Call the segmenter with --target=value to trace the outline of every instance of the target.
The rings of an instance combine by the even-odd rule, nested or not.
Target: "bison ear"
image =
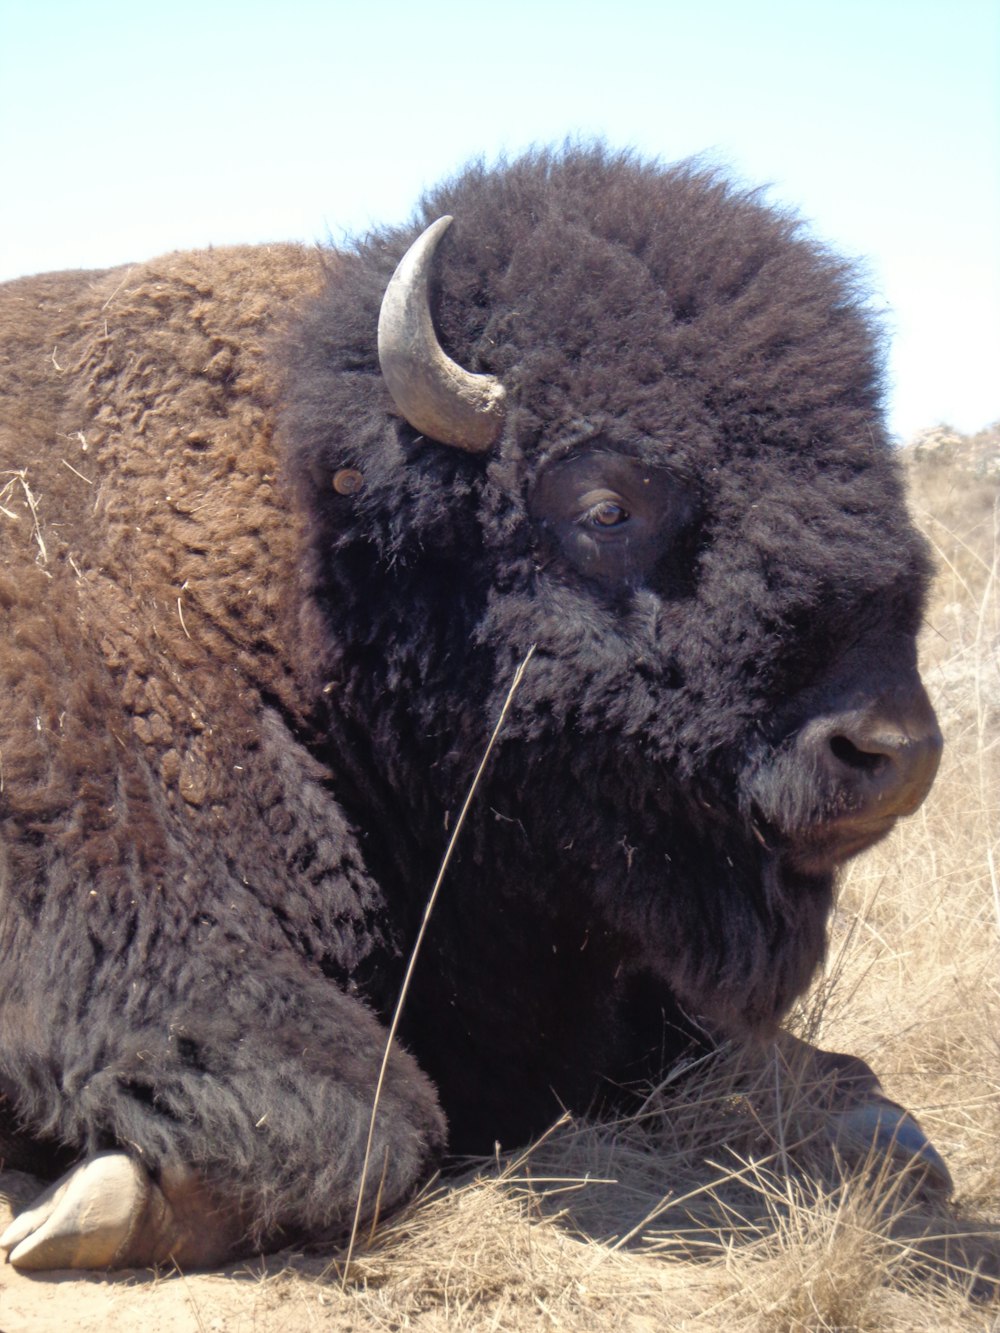
[[[466,371],[445,353],[437,338],[430,311],[430,276],[436,246],[453,219],[446,215],[430,225],[410,247],[398,265],[383,297],[378,326],[378,352],[383,377],[399,413],[419,432],[442,443],[476,453],[488,450],[497,439],[503,426],[505,390],[497,377]]]

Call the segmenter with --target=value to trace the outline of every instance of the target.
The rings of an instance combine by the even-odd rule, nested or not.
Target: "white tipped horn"
[[[418,432],[438,441],[476,453],[488,450],[498,437],[503,424],[505,391],[497,377],[467,371],[445,353],[437,338],[430,311],[430,276],[434,253],[441,237],[453,220],[446,215],[430,225],[411,246],[398,265],[383,297],[378,326],[378,348],[381,371],[397,409]]]

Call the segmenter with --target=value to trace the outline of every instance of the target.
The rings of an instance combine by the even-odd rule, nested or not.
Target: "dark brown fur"
[[[124,1148],[159,1181],[195,1180],[178,1209],[216,1205],[220,1222],[190,1255],[207,1263],[254,1244],[343,1233],[352,1211],[386,1024],[440,854],[518,660],[539,645],[451,867],[416,976],[377,1122],[374,1159],[383,1208],[403,1200],[445,1144],[444,1108],[457,1151],[510,1144],[545,1127],[562,1103],[581,1110],[650,1075],[714,1032],[771,1033],[821,959],[837,863],[873,839],[927,787],[939,739],[915,670],[915,637],[929,565],[908,518],[882,419],[879,340],[852,271],[755,196],[688,165],[668,170],[597,148],[534,154],[493,172],[474,167],[423,202],[421,219],[327,260],[291,246],[182,255],[114,272],[25,279],[0,291],[0,1122],[8,1144],[20,1136],[79,1155]],[[448,211],[457,219],[440,252],[435,313],[448,351],[505,382],[510,410],[490,454],[473,455],[419,436],[390,403],[374,351],[379,302],[395,263],[426,221]],[[586,512],[559,526],[545,510],[564,463],[612,457],[634,478],[656,470],[653,561],[625,578],[626,559],[593,578],[573,555]],[[876,738],[891,733],[930,756],[902,798],[882,780],[901,757]],[[363,479],[348,495],[331,484],[344,467]],[[281,379],[284,449],[271,439]]]
[[[306,1024],[341,1026],[348,1050],[316,1049],[316,1071],[336,1065],[335,1101],[352,1081],[351,1050],[371,1050],[354,1077],[368,1101],[383,1034],[356,1001],[343,997],[350,1019],[322,1013],[339,994],[316,969],[283,986],[288,937],[343,977],[380,944],[375,891],[353,858],[342,818],[324,792],[320,766],[287,743],[280,717],[299,722],[311,704],[292,644],[304,633],[294,584],[299,525],[275,486],[271,400],[262,356],[263,340],[322,275],[318,255],[292,246],[189,254],[101,274],[64,274],[20,281],[0,289],[0,391],[5,407],[0,440],[0,596],[4,629],[0,642],[0,954],[10,962],[0,1018],[1,1083],[19,1123],[79,1150],[141,1139],[150,1103],[141,1078],[146,1059],[196,1069],[228,1042],[259,1100],[222,1131],[222,1141],[251,1136],[260,1114],[283,1115],[267,1085],[279,1049],[288,989],[324,987]],[[259,1233],[301,1214],[302,1174],[287,1141],[275,1147],[264,1196],[245,1221]],[[234,966],[233,988],[260,987],[241,1001],[239,1024],[255,1008],[272,1052],[252,1058],[253,1042],[202,988],[219,976],[189,974],[199,935],[212,935],[210,972]],[[201,1128],[180,1085],[176,1112],[187,1129],[186,1158],[239,1194],[241,1166],[256,1189],[261,1166],[238,1148],[229,1167],[205,1152],[214,1132]],[[429,1143],[403,1150],[397,1196],[441,1130],[427,1082],[409,1065],[407,1075]],[[316,1178],[312,1228],[344,1224],[345,1190]],[[314,1125],[336,1117],[321,1100],[300,1109],[302,1150],[312,1154]],[[176,1153],[176,1144],[154,1134],[144,1153],[154,1171]],[[306,863],[312,890],[331,882],[320,909],[299,891]],[[260,918],[246,886],[252,882],[273,909]],[[234,922],[216,919],[220,888]],[[132,1110],[108,1110],[125,1087]],[[341,1135],[362,1132],[363,1107]],[[128,992],[152,992],[130,1013]],[[293,1097],[283,1114],[295,1140]],[[356,1170],[353,1154],[329,1169]],[[287,1041],[300,1054],[302,1026]]]

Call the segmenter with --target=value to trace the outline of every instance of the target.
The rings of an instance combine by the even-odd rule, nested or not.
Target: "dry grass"
[[[66,1290],[75,1327],[169,1330],[607,1330],[732,1330],[736,1333],[806,1330],[1000,1330],[1000,791],[1000,549],[997,477],[971,476],[958,459],[933,457],[914,462],[913,499],[942,565],[923,644],[928,685],[944,722],[948,744],[939,782],[924,808],[887,842],[849,868],[839,897],[827,970],[791,1020],[792,1030],[828,1048],[859,1054],[881,1073],[888,1094],[914,1110],[953,1170],[957,1194],[951,1205],[936,1201],[883,1162],[841,1162],[823,1133],[822,1095],[784,1051],[722,1052],[653,1089],[642,1114],[619,1124],[562,1123],[526,1154],[472,1166],[435,1187],[357,1248],[346,1271],[328,1256],[288,1255],[220,1276],[171,1278],[139,1285],[71,1283]],[[54,1327],[51,1306],[38,1323],[17,1321],[17,1304],[0,1321],[5,1329]]]

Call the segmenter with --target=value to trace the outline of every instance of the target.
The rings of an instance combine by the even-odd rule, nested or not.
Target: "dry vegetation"
[[[925,671],[949,742],[941,776],[925,808],[871,855],[851,867],[840,896],[827,971],[792,1021],[792,1029],[829,1048],[853,1051],[881,1072],[889,1094],[914,1109],[953,1169],[957,1193],[950,1205],[923,1196],[913,1181],[881,1165],[839,1161],[822,1133],[821,1097],[800,1082],[775,1048],[748,1058],[728,1051],[652,1091],[643,1115],[620,1125],[561,1124],[523,1156],[474,1165],[461,1179],[449,1178],[360,1247],[346,1276],[334,1256],[290,1254],[221,1275],[40,1280],[0,1273],[0,1327],[7,1332],[60,1327],[166,1330],[523,1330],[1000,1330],[1000,777],[1000,428],[967,440],[938,430],[908,452],[915,511],[938,552],[940,570],[924,642]]]

